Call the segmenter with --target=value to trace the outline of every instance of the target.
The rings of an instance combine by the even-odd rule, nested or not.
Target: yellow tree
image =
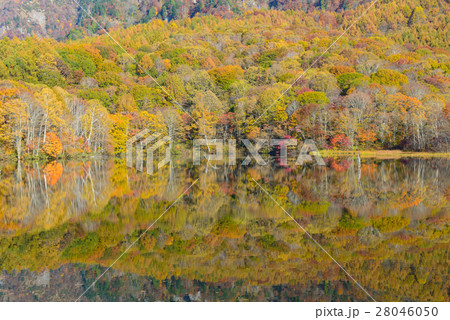
[[[39,131],[38,136],[42,138],[42,143],[45,144],[46,143],[47,133],[51,130],[57,132],[61,130],[65,125],[64,119],[62,118],[64,105],[58,98],[54,92],[54,91],[48,88],[44,88],[39,92],[35,93],[34,97],[39,104],[41,108],[43,113]],[[41,142],[39,140],[38,144]],[[39,151],[39,145],[38,148]]]
[[[117,104],[116,112],[136,112],[137,110],[137,105],[135,100],[131,94],[127,93],[125,93],[118,99]]]
[[[145,111],[140,112],[140,116],[143,120],[143,125],[145,129],[149,129],[151,133],[167,133],[165,124],[164,122],[164,118],[161,112],[158,111],[154,113],[149,113]]]
[[[139,62],[139,66],[138,64],[137,69],[139,75],[144,76],[154,67],[154,63],[150,56],[147,54],[145,54],[141,59]]]
[[[126,117],[119,114],[115,115],[111,115],[110,117],[112,124],[109,134],[112,140],[112,144],[114,149],[114,153],[117,154],[125,153],[126,151],[127,133],[127,129],[129,120],[130,119]]]
[[[208,139],[212,139],[215,135],[215,127],[217,123],[217,118],[215,114],[205,105],[200,101],[203,99],[199,99],[199,101],[194,107],[192,111],[192,116],[195,121],[196,122],[192,122],[192,128],[196,134],[196,136]]]
[[[18,159],[20,160],[22,155],[23,149],[23,140],[27,127],[28,114],[26,111],[26,104],[22,100],[18,99],[13,99],[8,101],[0,106],[0,140],[7,146],[9,146],[15,149]]]
[[[81,121],[83,130],[83,134],[85,141],[85,147],[86,151],[90,152],[94,147],[94,153],[100,150],[104,150],[105,145],[108,140],[109,125],[109,121],[108,112],[101,102],[97,100],[90,100],[87,104],[86,109],[86,113],[81,117]]]

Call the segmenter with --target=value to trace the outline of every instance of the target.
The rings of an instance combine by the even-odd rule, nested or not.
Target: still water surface
[[[89,301],[370,301],[369,297],[303,232],[253,180],[257,181],[282,206],[378,301],[448,301],[449,215],[450,159],[363,159],[361,166],[352,158],[325,158],[327,166],[280,167],[275,164],[262,167],[229,166],[221,164],[194,167],[191,162],[177,160],[152,176],[127,168],[123,160],[104,160],[40,163],[0,164],[0,299],[4,301],[73,301],[199,177],[197,182],[80,300]]]

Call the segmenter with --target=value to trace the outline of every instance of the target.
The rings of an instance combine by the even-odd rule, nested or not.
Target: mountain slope
[[[11,38],[15,36],[22,38],[35,34],[42,37],[50,37],[60,40],[68,37],[73,39],[100,32],[97,24],[93,22],[90,16],[94,17],[101,25],[107,29],[120,26],[125,27],[139,23],[144,23],[156,18],[168,20],[190,17],[200,14],[211,14],[226,17],[251,9],[266,9],[271,8],[285,10],[296,9],[309,10],[317,8],[330,11],[338,11],[349,8],[354,8],[360,4],[370,2],[366,0],[92,0],[18,0],[14,1],[0,0],[0,37],[6,36]],[[89,14],[80,8],[77,4],[78,2]]]

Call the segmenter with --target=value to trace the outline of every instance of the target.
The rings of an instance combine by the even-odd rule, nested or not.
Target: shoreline
[[[396,150],[364,150],[360,151],[348,150],[347,151],[341,150],[324,150],[319,150],[319,152],[322,157],[355,157],[359,154],[361,158],[393,159],[410,158],[450,158],[450,152],[420,152]],[[47,163],[55,161],[59,162],[74,161],[87,161],[104,159],[105,160],[125,160],[125,155],[105,155],[97,154],[89,155],[83,154],[85,155],[66,157],[61,157],[53,159],[39,158],[28,158],[20,160],[23,163],[28,163],[32,162]],[[171,155],[176,159],[190,157],[192,157],[192,152],[185,152],[190,149],[181,149],[178,154]],[[12,158],[0,158],[0,163],[17,163],[19,160]],[[244,157],[238,150],[238,158]],[[312,150],[311,155],[317,154]],[[263,155],[267,155],[267,153],[260,153]],[[292,158],[289,155],[288,158]]]
[[[358,154],[363,158],[378,158],[387,159],[406,158],[410,157],[423,158],[450,158],[450,152],[417,152],[413,151],[391,150],[367,150],[357,151],[351,150],[347,151],[333,150],[319,150],[320,155],[324,157],[329,156],[357,156]]]

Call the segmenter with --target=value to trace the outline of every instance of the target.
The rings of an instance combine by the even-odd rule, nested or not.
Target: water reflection
[[[370,300],[366,295],[313,243],[301,231],[255,183],[254,178],[287,210],[378,300],[448,300],[446,277],[447,272],[448,240],[449,159],[414,159],[386,160],[363,159],[361,163],[351,158],[327,158],[327,166],[280,167],[275,164],[262,167],[229,166],[221,164],[209,166],[193,166],[188,161],[174,160],[172,164],[152,176],[127,168],[124,160],[104,160],[10,164],[0,164],[0,268],[3,272],[0,278],[0,294],[4,300],[74,300],[130,244],[196,179],[201,179],[114,267],[83,299],[90,300],[268,300],[273,301],[290,300]]]

